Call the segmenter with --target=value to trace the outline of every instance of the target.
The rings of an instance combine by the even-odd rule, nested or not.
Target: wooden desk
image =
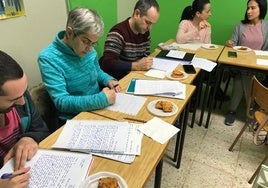
[[[268,56],[260,56],[256,55],[254,51],[246,52],[237,52],[237,58],[228,57],[228,51],[235,51],[234,49],[227,47],[225,47],[223,51],[218,60],[218,62],[224,65],[226,65],[237,66],[246,68],[262,70],[266,71],[268,70],[268,66],[260,65],[256,64],[257,60],[257,58],[264,59],[268,59]]]
[[[174,162],[176,162],[176,167],[179,168],[180,164],[183,147],[185,133],[187,125],[189,106],[188,108],[188,104],[195,90],[195,86],[186,84],[186,98],[183,100],[172,98],[165,98],[157,96],[146,96],[147,99],[141,110],[140,110],[136,116],[133,116],[119,112],[114,112],[105,109],[92,111],[92,113],[93,113],[116,120],[121,120],[125,118],[131,118],[144,121],[148,121],[154,117],[155,116],[148,112],[147,107],[147,106],[151,101],[156,100],[162,98],[171,101],[177,105],[178,109],[178,113],[172,116],[166,117],[161,117],[161,119],[180,128],[181,129],[178,134],[177,137],[176,145],[174,155]],[[155,79],[157,78],[146,77],[143,73],[134,71],[132,71],[127,75],[119,81],[119,82],[124,93],[126,91],[131,79],[134,78],[138,78]],[[176,121],[179,120],[179,122]]]
[[[225,47],[218,59],[219,67],[217,74],[216,89],[220,85],[222,76],[224,69],[232,68],[232,69],[236,68],[240,70],[244,69],[245,70],[249,70],[253,71],[254,70],[258,72],[262,72],[267,75],[268,67],[268,66],[260,65],[257,64],[257,58],[264,59],[268,59],[268,57],[266,56],[260,56],[256,55],[254,51],[246,52],[237,52],[237,58],[229,57],[228,56],[228,51],[235,51],[234,49],[229,47]],[[208,121],[211,115],[212,109],[214,105],[215,99],[215,92],[214,92],[211,103],[209,106],[208,118],[206,123],[206,127],[207,127],[209,123]]]
[[[156,177],[155,181],[159,183],[161,182],[159,178],[161,178],[162,162],[162,157],[167,147],[168,143],[164,144],[163,145],[159,143],[154,141],[150,138],[144,135],[142,142],[142,146],[141,155],[136,157],[133,163],[127,164],[120,162],[96,156],[93,156],[94,159],[93,164],[90,170],[89,175],[102,171],[108,171],[113,172],[118,174],[124,178],[129,188],[138,188],[145,187],[146,183],[151,176],[155,168],[157,168],[156,173]],[[45,139],[39,144],[39,147],[42,148],[50,149],[53,144],[54,144],[63,128],[63,126]],[[89,112],[82,112],[73,119],[86,120],[97,120],[108,119],[101,116],[96,115]],[[160,184],[156,184],[155,187],[160,187]]]
[[[206,85],[204,93],[203,103],[201,105],[201,112],[199,121],[199,125],[200,127],[203,123],[203,119],[210,95],[210,84],[212,80],[212,77],[210,72],[208,75],[208,79],[205,80],[205,75],[208,72],[204,71],[200,71],[198,79],[196,85],[197,94],[196,97],[196,103],[194,104],[194,108],[196,109],[197,108],[197,104],[201,99],[200,100],[202,89],[203,83],[207,84]],[[214,62],[218,62],[218,59],[224,49],[224,46],[220,45],[216,45],[219,47],[217,49],[209,50],[211,49],[206,49],[201,47],[196,50],[187,49],[181,48],[179,50],[192,53],[195,53],[196,57],[207,59]],[[211,108],[210,106],[207,110],[208,111],[207,116],[206,124],[205,126],[207,129],[210,118]],[[192,117],[192,121],[190,127],[194,127],[193,126],[195,120],[195,116],[196,114],[194,109],[194,111]],[[154,56],[158,54],[161,50],[159,48],[155,50],[153,54]],[[166,44],[170,44],[176,41],[173,39],[171,39],[166,42]]]

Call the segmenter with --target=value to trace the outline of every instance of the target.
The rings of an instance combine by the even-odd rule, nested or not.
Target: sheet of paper
[[[116,99],[115,104],[111,105],[105,108],[112,111],[115,111],[127,114],[132,115],[134,116],[138,114],[139,111],[142,107],[147,99],[145,97],[137,96],[121,93],[116,93]]]
[[[156,141],[162,144],[166,143],[169,139],[175,135],[180,129],[179,129],[172,125],[164,121],[157,117],[155,117],[146,123],[141,125],[138,129],[146,135]]]
[[[186,52],[181,51],[177,50],[170,50],[168,54],[165,56],[169,57],[183,59],[186,53]]]
[[[172,81],[168,80],[144,80],[140,79],[142,80],[136,80],[135,91],[134,89],[134,94],[141,95],[155,95],[169,97],[173,98],[177,98],[178,96],[183,97],[182,94],[185,94],[185,84],[183,84],[177,81],[173,80]]]
[[[52,150],[47,150],[39,149],[36,154],[31,160],[26,162],[26,167],[31,166],[30,173],[30,183],[28,187],[32,188],[33,187],[48,187],[67,188],[65,187],[79,188],[79,186],[84,179],[88,173],[91,164],[93,159],[91,154],[88,154],[72,152]],[[14,170],[14,158],[10,159],[0,170],[0,174],[7,173],[12,173]]]
[[[257,59],[256,64],[261,65],[268,66],[268,60],[266,59]]]
[[[124,154],[128,154],[139,155],[140,153],[136,151],[136,148],[132,147],[136,141],[131,140],[132,134],[136,134],[136,129],[132,127],[135,126],[127,122],[123,122],[99,120],[68,120],[55,144],[51,147],[58,148],[62,148],[69,149],[75,151],[90,153],[103,153]],[[141,144],[140,142],[135,144]]]
[[[214,69],[214,66],[215,68],[217,64],[216,63],[206,59],[202,58],[194,58],[192,62],[192,64],[193,66],[207,71],[210,72]]]
[[[127,163],[132,163],[134,160],[136,156],[136,155],[114,154],[109,154],[93,153],[93,155],[101,156],[102,157],[111,159],[122,162]],[[139,131],[136,131],[137,134],[136,135],[134,134],[131,136],[133,137],[129,139],[132,140],[133,145],[129,145],[129,147],[137,148],[136,149],[137,153],[140,153],[141,151],[141,144],[143,136],[143,133]],[[135,130],[136,128],[137,130],[140,125],[141,124],[134,124],[133,128],[134,126]],[[131,150],[131,148],[128,149]]]
[[[255,54],[257,55],[264,56],[268,56],[268,51],[256,50],[254,50]]]
[[[161,58],[153,58],[153,63],[152,68],[155,69],[165,71],[173,70],[179,65],[185,61],[174,60]]]
[[[188,43],[184,44],[179,44],[180,49],[181,48],[193,50],[195,51],[203,45],[202,43]]]
[[[151,69],[145,73],[145,75],[151,77],[158,78],[162,79],[165,78],[165,71],[155,69]]]

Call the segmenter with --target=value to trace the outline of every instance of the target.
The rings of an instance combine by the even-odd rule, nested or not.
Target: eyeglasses
[[[90,39],[86,38],[82,38],[82,39],[77,35],[76,35],[81,42],[82,42],[85,47],[95,47],[97,44],[97,42],[92,42]]]

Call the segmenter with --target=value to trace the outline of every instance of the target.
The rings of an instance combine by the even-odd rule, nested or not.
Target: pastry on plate
[[[176,68],[176,69],[173,70],[171,74],[171,77],[178,78],[183,78],[184,77],[184,73]]]
[[[171,102],[167,101],[157,101],[155,105],[155,108],[163,110],[165,112],[172,112],[173,108],[173,106]]]
[[[110,177],[106,177],[104,178],[100,178],[98,184],[98,188],[118,188],[118,182],[116,178]]]

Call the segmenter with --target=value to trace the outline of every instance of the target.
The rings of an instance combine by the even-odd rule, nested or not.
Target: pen
[[[1,179],[7,179],[11,178],[24,174],[24,172],[16,174],[10,173],[6,173],[2,174]]]
[[[117,88],[115,87],[119,86],[119,84],[115,84],[114,86],[113,84],[113,88]]]

